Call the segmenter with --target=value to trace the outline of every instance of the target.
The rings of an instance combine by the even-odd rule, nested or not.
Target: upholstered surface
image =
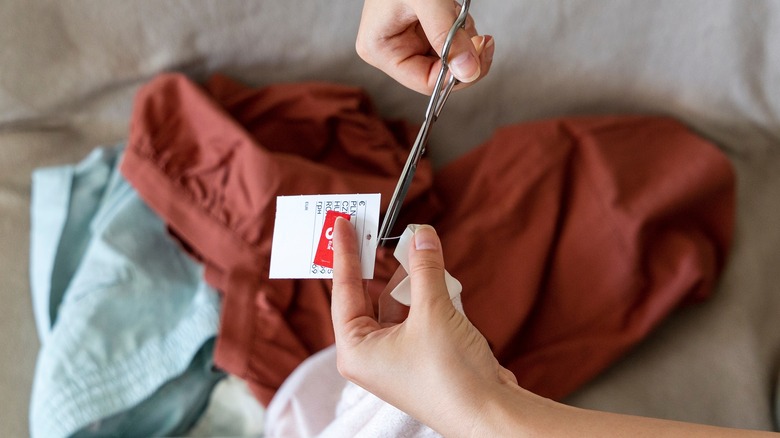
[[[452,96],[431,138],[430,154],[439,166],[485,140],[499,126],[512,122],[571,114],[658,113],[675,116],[721,147],[731,159],[737,172],[737,226],[731,259],[715,296],[709,302],[679,311],[633,353],[569,400],[576,405],[716,424],[771,429],[780,351],[780,69],[780,3],[770,0],[657,0],[582,0],[530,1],[476,0],[471,8],[480,31],[496,36],[496,52],[490,76],[472,88]],[[27,411],[38,343],[31,307],[28,278],[30,175],[35,167],[79,161],[95,146],[125,139],[133,94],[139,85],[161,71],[179,70],[199,80],[219,71],[254,85],[314,79],[364,86],[384,115],[420,121],[425,98],[403,88],[365,64],[353,52],[361,5],[355,0],[313,1],[81,1],[7,0],[0,8],[0,269],[2,308],[0,312],[0,388],[4,408],[0,418],[0,436],[27,436]]]

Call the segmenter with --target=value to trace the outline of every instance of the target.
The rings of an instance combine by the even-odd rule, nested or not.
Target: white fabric
[[[185,435],[189,437],[263,437],[265,410],[253,396],[245,381],[233,375],[229,375],[214,386],[208,406],[192,429]]]

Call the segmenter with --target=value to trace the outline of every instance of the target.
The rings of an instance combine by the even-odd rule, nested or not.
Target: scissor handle
[[[448,33],[445,43],[442,49],[441,57],[445,65],[448,61],[449,53],[455,35],[458,30],[464,28],[467,20],[470,4],[470,0],[463,0],[461,6],[461,10],[453,25]]]
[[[464,0],[461,6],[461,10],[453,25],[450,29],[444,43],[441,54],[442,66],[440,70],[427,108],[426,107],[425,121],[431,123],[437,119],[442,109],[452,90],[459,82],[451,73],[445,86],[443,80],[449,72],[449,54],[455,35],[459,29],[464,28],[467,20],[470,4],[470,0]]]

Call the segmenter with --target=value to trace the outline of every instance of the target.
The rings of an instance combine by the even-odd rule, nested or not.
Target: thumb
[[[415,13],[428,40],[435,51],[441,56],[444,45],[450,30],[458,15],[458,11],[451,0],[417,2]],[[478,53],[467,32],[463,29],[459,29],[454,36],[449,52],[447,61],[451,71],[458,80],[465,83],[472,82],[480,77],[480,62]]]
[[[433,227],[426,225],[420,225],[415,228],[414,241],[409,250],[409,273],[411,284],[411,305],[410,312],[425,310],[439,303],[447,303],[451,306],[449,295],[445,281],[445,270],[440,241],[436,232]]]

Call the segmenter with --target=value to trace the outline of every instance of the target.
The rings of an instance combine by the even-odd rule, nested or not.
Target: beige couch
[[[772,429],[780,350],[780,2],[769,0],[551,0],[474,0],[471,9],[481,31],[496,36],[494,69],[484,82],[452,97],[432,136],[430,153],[438,166],[485,140],[497,126],[518,121],[569,114],[645,112],[675,115],[721,146],[733,161],[739,179],[736,239],[730,263],[714,298],[704,304],[678,312],[633,353],[568,401],[576,405],[722,425]],[[83,1],[5,0],[0,8],[0,265],[2,306],[0,312],[0,390],[3,400],[0,416],[0,436],[27,436],[27,409],[38,344],[31,308],[28,276],[30,175],[35,167],[76,162],[95,146],[124,139],[133,93],[142,83],[163,70],[179,70],[200,79],[219,71],[253,84],[316,79],[365,86],[384,115],[420,121],[425,98],[404,89],[357,58],[353,46],[361,8],[358,0],[210,1]]]

